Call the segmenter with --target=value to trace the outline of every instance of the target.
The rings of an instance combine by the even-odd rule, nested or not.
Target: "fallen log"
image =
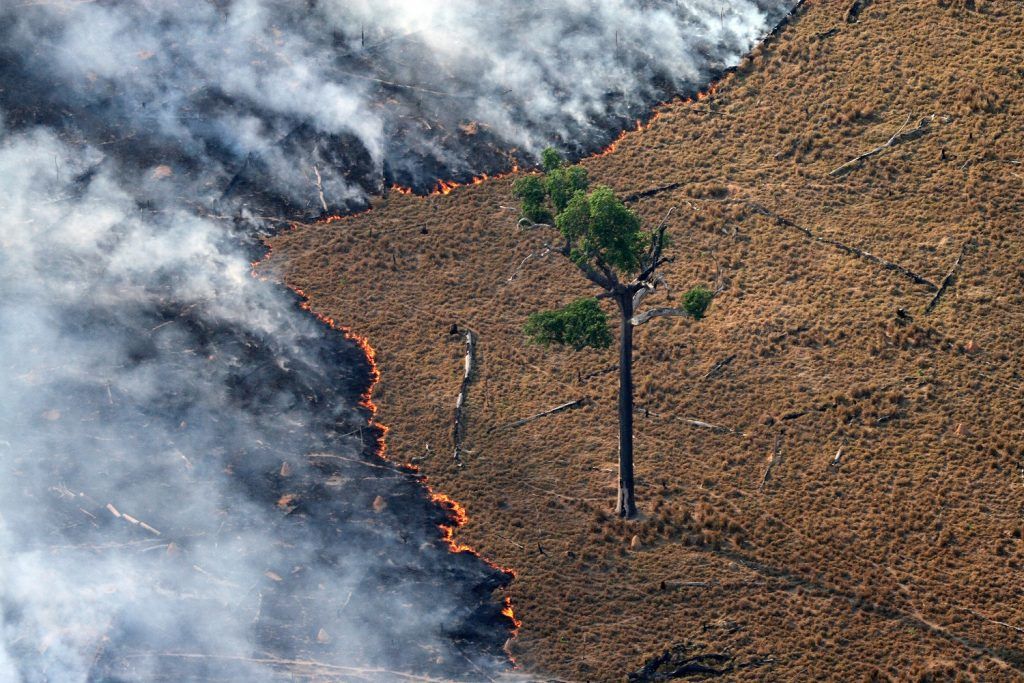
[[[969,240],[964,243],[956,260],[940,284],[934,296],[925,308],[924,313],[929,314],[938,304],[950,285],[954,282],[962,263],[964,257],[972,241]]]
[[[122,519],[129,523],[144,529],[149,532],[158,536],[162,533],[148,524],[126,513],[121,512],[112,503],[107,503],[105,507],[115,518]]]
[[[736,358],[736,354],[732,354],[726,358],[717,362],[707,371],[703,377],[704,380],[707,380],[721,372],[724,368],[733,362]]]
[[[492,429],[493,431],[517,428],[535,420],[579,407],[585,404],[586,399],[578,399],[560,405],[550,409]]]
[[[677,182],[667,184],[633,193],[624,197],[623,200],[624,203],[631,203],[643,198],[654,196],[661,193],[674,190],[681,187],[683,183]]]
[[[1019,633],[1024,634],[1024,627],[1020,627],[1009,623],[990,618],[972,609],[967,609],[966,611],[979,618],[985,621],[1010,629]]]
[[[762,490],[765,485],[769,480],[773,469],[781,460],[780,448],[781,444],[782,434],[781,432],[776,435],[772,456],[765,471],[761,482],[757,490]]]
[[[682,421],[693,426],[710,430],[716,433],[720,433],[739,434],[736,430],[727,427],[689,418],[682,418]]]
[[[841,177],[846,175],[860,167],[866,159],[878,155],[887,149],[921,137],[928,132],[936,115],[932,115],[921,119],[917,127],[908,131],[904,132],[913,115],[908,116],[907,120],[901,128],[883,144],[853,158],[831,171],[828,175],[832,177]]]
[[[461,464],[461,457],[462,445],[465,433],[464,416],[465,403],[474,368],[475,358],[476,336],[471,330],[467,330],[465,336],[467,348],[464,363],[464,372],[454,412],[453,421],[452,437],[454,446],[452,459]]]
[[[781,225],[797,230],[813,241],[831,246],[840,250],[881,266],[885,269],[900,273],[918,284],[925,285],[930,291],[937,291],[939,287],[934,282],[899,264],[887,260],[862,249],[828,238],[819,236],[809,229],[799,225],[787,218],[778,214],[755,202],[747,201],[743,202],[759,214],[775,219]]]

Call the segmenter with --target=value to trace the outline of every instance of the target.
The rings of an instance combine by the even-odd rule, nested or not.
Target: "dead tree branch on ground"
[[[586,399],[580,399],[571,401],[541,412],[504,425],[493,428],[489,431],[493,431],[517,428],[535,420],[582,406],[586,401]]]
[[[464,372],[454,412],[453,421],[452,437],[454,446],[453,453],[453,458],[457,463],[462,464],[461,456],[463,439],[465,435],[464,414],[465,403],[474,368],[475,358],[476,336],[471,330],[467,330],[465,336],[467,348],[464,364]]]
[[[781,225],[797,230],[813,241],[835,247],[840,250],[881,266],[887,270],[891,270],[907,277],[916,283],[923,285],[931,291],[937,291],[939,287],[932,281],[903,266],[856,247],[832,239],[819,236],[809,229],[799,225],[787,218],[768,209],[762,205],[751,201],[744,201],[744,203],[758,213],[774,219]]]
[[[971,239],[964,243],[956,260],[942,281],[934,296],[924,310],[925,315],[930,313],[938,304],[950,285],[954,282],[961,266],[963,259],[972,243]]]
[[[903,126],[884,143],[850,160],[831,171],[828,175],[832,177],[842,177],[859,168],[865,160],[881,153],[887,149],[921,137],[928,132],[935,115],[933,115],[921,119],[917,127],[908,131],[904,132],[913,115],[908,115],[907,119]]]

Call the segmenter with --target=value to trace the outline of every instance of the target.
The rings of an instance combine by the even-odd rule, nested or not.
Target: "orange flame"
[[[439,180],[434,189],[423,196],[443,196],[448,195],[457,188],[469,185],[478,185],[490,180],[495,180],[511,176],[519,173],[520,169],[517,163],[514,162],[512,166],[508,171],[495,174],[484,173],[478,176],[474,176],[471,180],[464,182],[459,182],[452,180]],[[412,188],[403,186],[397,184],[393,184],[390,189],[393,191],[406,196],[415,196],[415,192]]]
[[[607,156],[615,152],[619,144],[629,135],[633,133],[639,133],[650,128],[655,121],[664,114],[662,108],[670,102],[662,102],[654,107],[647,121],[637,120],[635,128],[631,130],[625,129],[605,148],[592,156],[598,158]],[[678,101],[682,104],[690,104],[708,99],[716,93],[725,78],[729,76],[728,72],[723,78],[712,83],[704,90],[697,93],[693,96]]]
[[[437,187],[433,194],[438,194],[447,195],[451,193],[454,189],[461,184],[451,181],[439,180]]]
[[[507,596],[505,598],[505,603],[501,613],[512,621],[515,630],[517,630],[521,627],[522,621],[516,618],[511,601],[511,597]]]

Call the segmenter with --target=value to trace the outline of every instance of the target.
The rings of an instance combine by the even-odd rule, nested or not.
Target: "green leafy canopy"
[[[562,212],[570,200],[577,191],[586,191],[590,185],[587,170],[578,165],[566,165],[562,157],[554,148],[548,147],[542,153],[542,161],[543,175],[531,175],[517,179],[513,185],[513,194],[521,200],[522,214],[534,222],[539,223],[551,221],[552,216]]]
[[[641,258],[649,242],[649,235],[641,230],[641,220],[608,187],[600,186],[588,195],[580,191],[576,192],[565,208],[556,218],[556,225],[569,242],[573,260],[579,264],[591,261],[598,261],[624,273],[639,269]]]
[[[587,347],[602,349],[608,348],[614,340],[608,326],[607,316],[600,306],[596,298],[590,297],[577,300],[560,309],[535,313],[528,317],[524,330],[531,342],[545,346],[555,344],[573,347],[577,351]]]

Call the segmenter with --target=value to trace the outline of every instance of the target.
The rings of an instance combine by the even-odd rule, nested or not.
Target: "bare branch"
[[[654,293],[659,285],[664,286],[668,291],[668,285],[663,276],[658,275],[648,281],[633,284],[639,284],[639,288],[635,293],[633,297],[633,310],[637,309],[644,299],[651,294]]]
[[[322,182],[322,178],[317,165],[313,164],[313,168],[316,178],[315,185],[317,189],[320,202],[325,213],[329,211],[325,198]]]
[[[649,310],[635,316],[630,319],[630,324],[634,326],[642,325],[655,318],[662,317],[692,317],[692,315],[683,308],[662,307]]]
[[[652,238],[648,253],[642,261],[647,263],[636,280],[642,281],[647,280],[662,263],[667,261],[661,258],[661,254],[664,244],[664,237],[668,221],[675,208],[674,206],[669,209],[659,225],[651,234]]]
[[[554,227],[552,225],[544,223],[535,223],[526,217],[522,217],[517,224],[517,227],[522,231],[545,228],[550,229]]]
[[[512,273],[506,280],[506,283],[510,283],[516,279],[529,260],[534,259],[541,260],[547,257],[553,250],[551,246],[546,244],[542,250],[532,252],[522,259],[522,260]]]

